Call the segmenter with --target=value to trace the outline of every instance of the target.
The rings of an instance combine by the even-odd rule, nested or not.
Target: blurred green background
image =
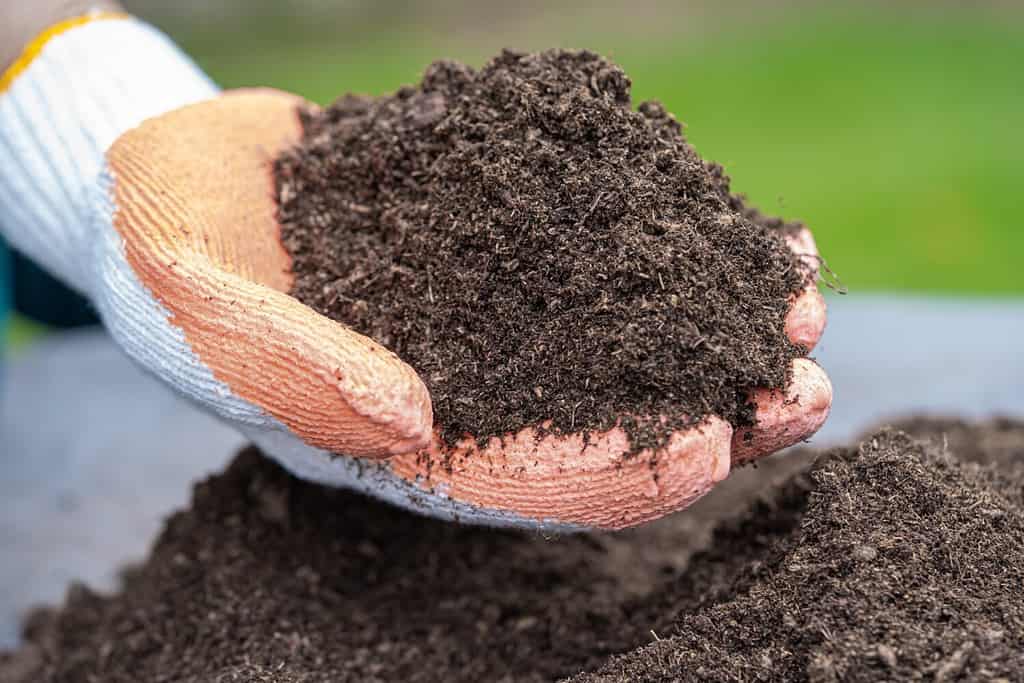
[[[219,26],[166,22],[166,26],[224,86],[265,84],[291,90],[323,104],[348,90],[378,94],[417,80],[426,64],[438,57],[454,57],[478,66],[505,45],[534,49],[556,46],[591,48],[616,60],[633,79],[635,100],[659,98],[688,126],[688,135],[703,155],[725,164],[737,188],[767,211],[806,221],[813,228],[824,256],[853,292],[872,290],[1004,294],[1024,292],[1018,261],[1024,254],[1024,233],[1017,224],[1024,178],[1024,9],[979,3],[970,8],[929,4],[839,6],[834,3],[660,3],[639,1],[619,4],[527,3],[511,9],[494,2],[400,3],[317,3],[321,11],[304,17],[293,2],[285,12],[250,15],[241,30],[224,34]]]
[[[399,0],[236,1],[163,3],[152,0],[128,1],[129,8],[164,28],[223,86],[271,85],[325,104],[344,92],[382,93],[416,80],[431,60],[447,56],[480,65],[501,48],[588,47],[616,60],[634,80],[634,100],[660,98],[687,126],[688,136],[704,156],[725,164],[735,187],[767,212],[805,221],[813,229],[824,257],[852,292],[889,291],[949,294],[1020,295],[1024,290],[1019,261],[1024,254],[1024,232],[1018,227],[1024,154],[1024,6],[1006,2],[932,3],[737,2],[517,3],[453,0],[425,4]]]

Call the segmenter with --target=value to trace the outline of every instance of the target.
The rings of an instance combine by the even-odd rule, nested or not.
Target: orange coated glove
[[[111,333],[129,355],[176,390],[238,427],[268,454],[297,475],[326,484],[351,487],[425,514],[468,522],[558,530],[626,527],[649,521],[689,505],[729,474],[730,468],[805,439],[822,425],[831,406],[832,389],[823,371],[810,360],[795,360],[791,384],[785,392],[755,392],[758,426],[739,432],[716,416],[674,436],[663,451],[627,457],[628,441],[620,429],[593,435],[537,435],[532,427],[479,448],[471,438],[449,449],[434,433],[429,395],[414,371],[377,343],[323,317],[288,295],[293,277],[277,221],[272,164],[278,153],[301,138],[298,108],[308,104],[293,95],[267,89],[221,93],[162,35],[137,20],[105,16],[52,34],[0,94],[0,146],[33,141],[15,152],[18,173],[0,168],[0,201],[24,197],[20,212],[0,213],[0,227],[11,241],[91,298]],[[825,325],[824,300],[812,284],[793,301],[786,328],[792,340],[812,349]],[[790,241],[798,254],[816,261],[814,242],[806,231]]]

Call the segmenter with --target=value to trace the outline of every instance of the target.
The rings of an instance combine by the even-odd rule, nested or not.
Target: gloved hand
[[[299,98],[279,91],[257,90],[221,93],[171,42],[146,24],[130,18],[108,16],[52,29],[0,86],[0,147],[7,163],[0,170],[0,227],[11,242],[91,299],[115,340],[141,365],[183,395],[238,427],[270,456],[301,477],[363,491],[426,514],[464,521],[547,529],[620,528],[650,520],[686,506],[727,475],[731,467],[805,438],[823,423],[831,402],[831,388],[823,372],[811,361],[797,360],[788,392],[758,392],[758,427],[741,435],[716,416],[673,438],[664,452],[624,458],[627,442],[620,429],[601,435],[536,436],[530,427],[502,442],[495,438],[481,453],[471,441],[449,450],[433,433],[429,395],[414,371],[378,344],[319,315],[286,294],[293,278],[276,219],[272,162],[281,149],[300,140]],[[812,347],[826,321],[823,301],[812,284],[794,303],[786,327],[792,339]],[[793,241],[795,248],[812,255],[814,248],[808,232]]]

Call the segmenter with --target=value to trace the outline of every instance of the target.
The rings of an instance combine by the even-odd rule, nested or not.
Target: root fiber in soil
[[[888,428],[866,438],[859,446],[818,455],[808,450],[771,459],[736,474],[692,508],[649,526],[623,533],[549,538],[518,532],[462,527],[419,517],[352,493],[300,482],[250,448],[223,473],[197,485],[190,508],[171,517],[146,563],[126,573],[123,590],[109,598],[75,585],[60,611],[40,611],[27,623],[25,646],[0,658],[0,680],[9,681],[464,681],[546,681],[575,676],[577,681],[761,680],[1020,680],[1024,673],[1024,475],[1024,424],[1004,421],[974,426],[919,421],[910,425],[926,442]]]
[[[629,79],[619,67],[590,52],[551,51],[530,55],[506,51],[478,71],[451,61],[430,65],[420,84],[380,98],[345,96],[323,111],[305,113],[303,142],[277,160],[275,169],[284,243],[293,258],[294,296],[321,313],[381,342],[416,369],[430,390],[437,425],[449,444],[471,434],[480,441],[546,423],[554,432],[604,430],[622,421],[635,449],[662,445],[671,432],[714,413],[739,426],[753,423],[752,388],[784,388],[792,359],[806,353],[787,339],[783,326],[791,295],[805,286],[809,270],[788,249],[782,235],[800,227],[758,215],[732,194],[721,166],[703,161],[683,137],[681,125],[655,101],[632,108]]]

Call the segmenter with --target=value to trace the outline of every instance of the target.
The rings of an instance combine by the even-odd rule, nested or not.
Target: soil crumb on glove
[[[789,298],[806,284],[808,273],[786,246],[781,234],[799,226],[760,216],[732,194],[721,166],[703,161],[683,137],[681,125],[655,101],[631,107],[629,79],[620,68],[591,52],[553,51],[530,55],[506,51],[479,70],[449,61],[430,65],[420,84],[377,99],[347,95],[322,112],[304,115],[304,142],[277,160],[276,175],[285,248],[293,255],[296,278],[292,294],[321,313],[381,342],[418,371],[432,395],[436,422],[449,444],[471,434],[480,441],[546,422],[555,433],[609,429],[622,417],[634,450],[663,445],[671,432],[715,413],[736,425],[751,425],[755,416],[747,394],[756,387],[784,388],[792,360],[806,352],[788,341],[783,328]]]
[[[190,508],[171,517],[145,563],[127,573],[123,590],[107,597],[75,585],[60,611],[38,612],[27,624],[25,645],[0,657],[0,680],[7,682],[263,681],[307,683],[357,681],[550,681],[579,674],[581,681],[1021,680],[1024,676],[1024,467],[1024,422],[973,425],[916,421],[913,429],[936,437],[926,444],[891,430],[880,431],[856,447],[826,454],[807,472],[816,454],[809,449],[775,458],[732,476],[692,508],[629,532],[546,539],[534,534],[459,526],[415,515],[357,494],[299,481],[250,448],[225,471],[196,487]]]

